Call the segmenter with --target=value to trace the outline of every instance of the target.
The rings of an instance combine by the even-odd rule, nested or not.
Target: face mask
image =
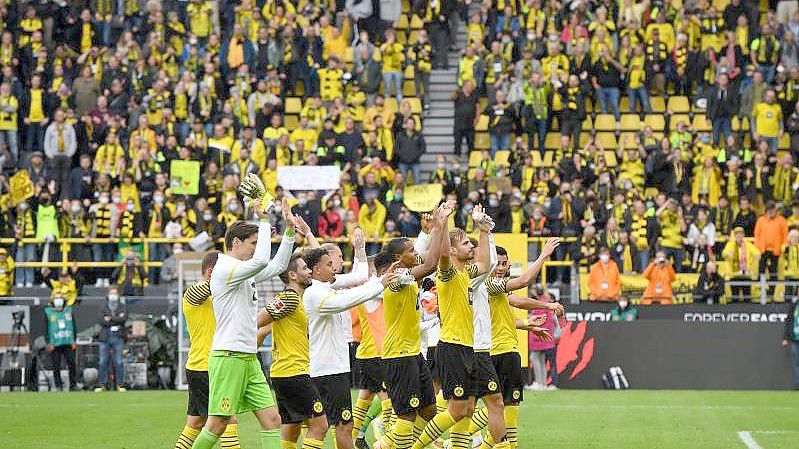
[[[27,210],[29,206],[26,202],[23,202],[22,204],[21,202],[19,206],[22,211],[23,211]]]
[[[704,135],[700,137],[700,141],[705,144],[709,144],[710,142],[710,136]]]
[[[519,192],[514,192],[513,195],[515,198],[520,199],[522,198],[522,194],[519,190]]]
[[[385,229],[386,229],[387,232],[394,232],[395,230],[395,226],[391,225],[386,225]]]
[[[545,200],[543,204],[544,209],[545,208],[549,208],[551,204],[551,201],[547,200]]]
[[[336,207],[340,207],[341,205],[341,201],[339,199],[335,199],[333,202],[334,206]]]
[[[622,300],[618,302],[619,308],[624,309],[626,309],[628,305],[628,303],[626,300]]]
[[[206,221],[211,221],[213,217],[212,214],[204,214],[203,216],[203,220]]]
[[[470,214],[473,209],[473,205],[471,204],[467,204],[463,206],[464,213],[465,212]]]
[[[609,255],[605,254],[601,254],[599,258],[602,263],[607,263],[609,260]]]
[[[135,207],[135,205],[133,204],[129,204],[126,206],[126,210],[129,211],[134,211]]]
[[[503,37],[502,40],[503,43],[507,43],[511,41],[510,37]]]
[[[53,302],[54,307],[61,309],[64,305],[64,299],[59,297],[54,299]]]
[[[533,33],[528,33],[527,36],[527,40],[531,41],[535,39],[535,34]]]
[[[81,210],[81,206],[79,205],[72,205],[71,208],[72,213],[77,213]]]
[[[282,213],[281,212],[283,207],[278,204],[276,204],[273,209],[276,214]]]
[[[119,300],[119,296],[117,295],[109,295],[108,298],[109,302],[112,303],[117,303]]]
[[[185,204],[177,204],[176,207],[177,212],[183,212],[187,209],[186,208]]]
[[[100,197],[99,200],[100,204],[107,204],[109,201],[108,197]]]
[[[489,198],[489,203],[490,207],[497,207],[499,203],[498,199],[492,198],[490,200]]]
[[[113,201],[114,204],[120,204],[121,202],[121,198],[119,197],[114,197],[112,201]]]
[[[233,213],[239,212],[238,211],[239,208],[237,204],[233,203],[228,206],[228,210]]]
[[[624,183],[624,187],[626,190],[630,190],[633,187],[631,182],[627,181]]]
[[[307,199],[303,198],[299,198],[298,201],[300,206],[305,206],[307,203]]]
[[[540,212],[534,212],[532,215],[535,220],[539,220],[542,216]]]

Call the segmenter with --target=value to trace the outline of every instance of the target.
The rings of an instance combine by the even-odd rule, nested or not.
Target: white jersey
[[[349,348],[343,320],[341,313],[347,311],[351,308],[381,294],[384,288],[380,282],[371,280],[360,286],[342,290],[335,290],[330,283],[313,280],[312,285],[305,289],[303,296],[304,307],[308,318],[310,351],[310,377],[317,377],[350,372]]]
[[[285,271],[290,259],[294,242],[293,236],[284,236],[276,257],[270,263],[271,237],[271,230],[268,222],[260,222],[258,232],[258,241],[252,258],[245,261],[224,254],[220,254],[211,275],[210,283],[216,326],[211,349],[253,353],[257,353],[257,317],[259,301],[256,289],[256,283],[265,281]]]
[[[486,279],[490,276],[497,264],[497,255],[493,235],[489,233],[490,256],[490,266],[486,273],[481,274],[475,277],[470,280],[470,287],[473,310],[474,342],[473,347],[476,352],[485,352],[489,351],[492,345],[491,314],[490,316],[489,295],[488,290],[485,284]]]

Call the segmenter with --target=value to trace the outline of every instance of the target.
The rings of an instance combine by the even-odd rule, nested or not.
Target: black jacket
[[[124,339],[125,337],[125,324],[128,316],[125,304],[120,302],[116,310],[112,312],[108,304],[105,305],[103,309],[103,315],[100,321],[101,329],[97,341],[106,342],[110,336],[118,336]]]
[[[725,280],[717,273],[709,275],[704,269],[700,274],[693,293],[694,298],[694,302],[703,302],[709,299],[713,299],[716,303],[724,293]]]
[[[796,309],[799,308],[799,302],[795,303],[788,303],[787,316],[785,322],[784,339],[791,341],[799,342],[799,335],[794,336],[793,329],[794,313],[796,313]]]
[[[419,162],[421,156],[426,150],[426,144],[422,135],[414,132],[409,136],[406,132],[401,132],[396,135],[395,142],[395,155],[397,162],[405,164],[414,164]]]
[[[720,98],[722,92],[719,86],[715,86],[708,100],[707,111],[707,117],[712,120],[719,118],[730,118],[737,114],[739,107],[739,98],[737,90],[728,85],[725,91],[723,100]]]

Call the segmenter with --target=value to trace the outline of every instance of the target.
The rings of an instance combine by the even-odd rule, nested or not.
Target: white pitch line
[[[763,449],[757,442],[752,435],[752,433],[748,431],[739,431],[738,436],[742,443],[746,445],[748,449]]]

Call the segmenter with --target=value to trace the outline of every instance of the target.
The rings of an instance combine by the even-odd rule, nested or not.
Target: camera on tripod
[[[13,311],[12,314],[12,318],[14,326],[18,326],[22,325],[25,317],[25,311],[23,310],[19,310],[17,311]]]

